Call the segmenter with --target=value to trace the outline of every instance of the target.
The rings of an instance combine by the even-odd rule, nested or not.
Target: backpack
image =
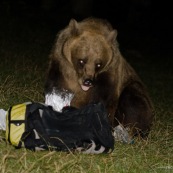
[[[40,103],[30,102],[20,104],[10,107],[7,112],[6,121],[7,125],[6,132],[6,140],[16,148],[24,147],[33,151],[40,150],[48,150],[65,151],[69,152],[74,151],[79,151],[85,153],[108,153],[114,150],[114,139],[112,134],[111,127],[109,123],[107,113],[102,103],[94,104],[90,104],[80,109],[75,108],[70,106],[63,108],[62,112],[57,112],[50,106]]]

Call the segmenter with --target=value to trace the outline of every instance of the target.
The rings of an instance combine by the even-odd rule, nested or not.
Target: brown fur
[[[72,19],[69,24],[64,30],[60,31],[58,35],[50,56],[50,61],[45,89],[45,93],[51,92],[54,86],[58,89],[65,89],[75,93],[71,105],[79,108],[91,102],[103,102],[108,111],[111,124],[114,126],[119,122],[126,126],[133,128],[133,135],[140,131],[141,136],[145,136],[150,129],[152,118],[152,104],[145,88],[139,77],[133,69],[126,61],[120,53],[116,39],[117,33],[107,21],[99,19],[90,18],[78,23]]]

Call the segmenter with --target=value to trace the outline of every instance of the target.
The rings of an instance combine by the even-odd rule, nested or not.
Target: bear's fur
[[[55,45],[54,46],[50,55],[50,60],[45,87],[45,93],[51,93],[54,87],[58,90],[64,89],[74,93],[74,96],[71,103],[72,106],[79,108],[92,102],[103,102],[108,111],[110,123],[113,127],[120,123],[127,127],[131,127],[134,136],[135,135],[140,133],[142,137],[147,136],[151,126],[153,114],[152,113],[152,104],[145,87],[133,68],[126,62],[119,50],[116,38],[117,36],[117,31],[105,20],[92,18],[88,18],[80,22],[72,19],[67,27],[58,33]]]

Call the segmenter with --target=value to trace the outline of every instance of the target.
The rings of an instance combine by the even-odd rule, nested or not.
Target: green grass
[[[5,173],[15,172],[18,173],[29,173],[70,172],[76,173],[80,172],[93,173],[97,172],[106,173],[110,172],[119,173],[137,173],[150,172],[159,173],[166,172],[170,173],[173,172],[173,94],[172,90],[173,82],[173,73],[171,55],[167,54],[164,54],[164,58],[160,59],[163,55],[157,52],[143,51],[140,56],[136,51],[131,52],[127,51],[125,53],[129,61],[139,74],[148,88],[155,106],[155,115],[153,127],[147,141],[136,140],[135,143],[130,145],[119,143],[115,143],[115,149],[112,154],[89,155],[76,153],[52,152],[47,151],[39,152],[32,152],[25,149],[16,149],[8,144],[4,141],[5,133],[0,130],[0,172]],[[55,33],[51,33],[51,29],[45,24],[40,25],[37,23],[28,25],[26,21],[20,24],[21,20],[1,20],[4,26],[0,28],[0,107],[6,110],[12,105],[32,100],[40,102],[44,102],[44,97],[43,90],[45,74],[47,67],[49,53],[55,38]]]

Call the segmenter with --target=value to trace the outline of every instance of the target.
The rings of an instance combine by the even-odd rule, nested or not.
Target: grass
[[[139,74],[147,86],[155,106],[155,115],[153,127],[148,139],[144,141],[136,139],[135,143],[130,145],[119,143],[115,143],[115,149],[112,154],[89,155],[75,153],[53,152],[46,151],[40,152],[32,152],[25,149],[16,149],[8,144],[3,140],[5,135],[4,131],[0,131],[0,172],[5,173],[15,172],[18,173],[35,173],[64,172],[101,173],[113,172],[116,173],[146,173],[150,172],[159,173],[166,172],[170,173],[173,172],[173,109],[172,105],[173,101],[173,94],[172,90],[173,82],[173,74],[171,54],[167,53],[147,51],[148,49],[137,51],[130,51],[133,49],[127,49],[124,52],[129,61]],[[37,23],[27,24],[28,21],[14,19],[8,20],[2,19],[3,26],[0,29],[0,103],[0,107],[6,110],[12,105],[32,100],[40,102],[44,102],[44,97],[43,90],[45,73],[47,68],[48,56],[55,37],[55,33],[51,32],[51,28],[44,23]]]

